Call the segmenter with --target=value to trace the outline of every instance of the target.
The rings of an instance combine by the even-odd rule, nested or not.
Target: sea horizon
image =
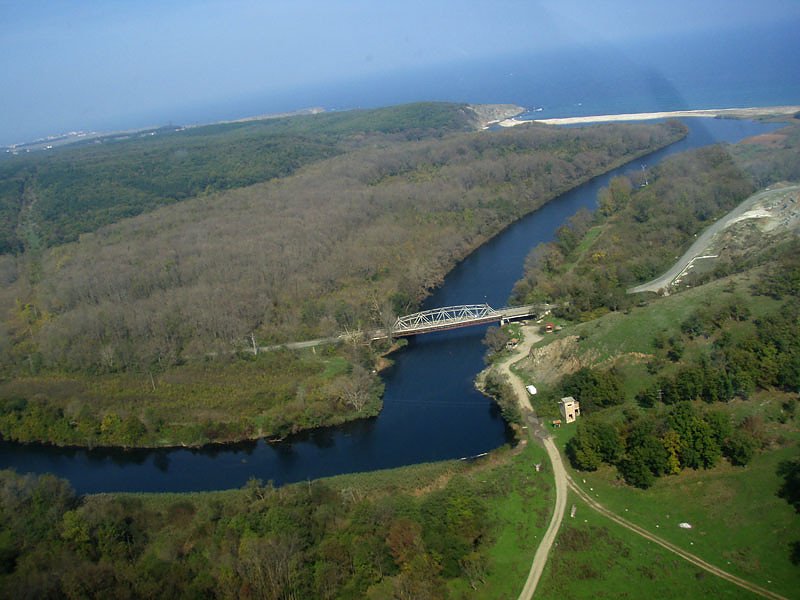
[[[544,119],[612,114],[800,105],[800,45],[792,23],[770,31],[746,30],[733,35],[724,48],[714,49],[703,36],[690,36],[678,43],[670,41],[571,48],[534,55],[529,53],[458,62],[420,69],[387,73],[361,79],[321,84],[282,91],[227,98],[218,102],[167,107],[139,114],[121,114],[112,119],[86,120],[59,128],[27,129],[28,133],[0,131],[0,145],[9,148],[75,132],[112,133],[170,126],[196,126],[321,108],[328,112],[372,108],[424,101],[461,102],[473,104],[517,104],[527,109],[529,114]],[[786,52],[794,46],[798,52]]]

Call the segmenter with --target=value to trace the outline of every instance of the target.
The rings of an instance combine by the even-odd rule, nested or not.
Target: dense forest
[[[77,496],[66,482],[49,475],[23,476],[0,470],[0,598],[175,598],[198,597],[291,599],[312,598],[436,599],[470,597],[504,572],[493,551],[500,535],[527,533],[531,539],[518,541],[516,554],[524,554],[520,571],[512,575],[512,590],[521,584],[536,542],[527,522],[545,524],[550,485],[546,477],[533,475],[532,457],[503,454],[488,464],[451,463],[414,467],[394,472],[390,482],[379,474],[277,487],[252,479],[243,490],[202,494],[166,495],[113,495]],[[509,500],[524,517],[514,521],[497,508]]]
[[[303,165],[339,154],[353,147],[379,142],[440,136],[445,133],[473,129],[478,123],[476,113],[465,104],[418,103],[382,109],[326,113],[193,127],[188,129],[171,127],[99,138],[75,146],[0,158],[0,253],[13,252],[77,240],[79,234],[95,230],[104,225],[201,194],[240,187],[291,174]]]
[[[0,360],[7,375],[0,385],[6,436],[74,444],[164,445],[274,435],[375,413],[380,388],[369,349],[348,346],[316,354],[243,357],[248,348],[356,331],[393,323],[396,315],[412,309],[458,260],[514,220],[589,177],[686,134],[678,122],[652,125],[612,125],[576,130],[529,126],[507,131],[447,135],[430,139],[381,139],[270,182],[197,197],[83,235],[79,242],[0,258],[4,336],[0,344]]]

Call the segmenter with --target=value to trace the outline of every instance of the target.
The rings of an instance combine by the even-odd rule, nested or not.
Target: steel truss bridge
[[[304,349],[326,344],[333,344],[345,342],[356,343],[365,339],[374,341],[390,338],[396,338],[429,333],[470,326],[498,322],[502,324],[516,319],[537,318],[543,316],[553,307],[548,304],[540,304],[494,309],[487,304],[473,304],[432,309],[400,317],[389,330],[383,329],[366,332],[358,330],[343,333],[333,337],[268,346],[257,346],[252,338],[248,339],[247,348],[250,352],[250,341],[252,340],[252,353],[257,354],[261,351],[272,351],[282,349]]]
[[[402,337],[496,322],[503,324],[507,321],[540,316],[549,310],[550,306],[541,304],[495,309],[487,304],[472,304],[439,308],[419,312],[398,318],[390,331],[391,337]]]

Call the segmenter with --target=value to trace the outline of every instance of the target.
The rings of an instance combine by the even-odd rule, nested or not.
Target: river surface
[[[306,433],[273,445],[262,441],[198,449],[124,450],[83,450],[0,442],[0,468],[13,468],[20,472],[51,472],[70,481],[78,493],[123,491],[154,492],[179,492],[239,488],[252,477],[281,484],[345,473],[374,470],[431,461],[471,457],[493,449],[509,441],[509,431],[494,404],[473,388],[473,379],[482,368],[485,349],[482,343],[486,325],[411,338],[408,346],[393,355],[394,365],[383,373],[385,384],[384,409],[376,418]],[[614,176],[645,165],[652,166],[670,154],[719,141],[730,142],[775,129],[776,125],[717,119],[685,119],[691,131],[686,139],[588,182],[554,200],[514,224],[462,261],[425,303],[423,308],[486,302],[497,308],[505,306],[516,281],[522,277],[524,258],[535,245],[551,240],[557,228],[580,208],[595,209],[597,193]]]

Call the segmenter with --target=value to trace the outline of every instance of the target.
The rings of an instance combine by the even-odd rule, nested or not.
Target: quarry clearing
[[[699,235],[695,241],[667,272],[655,279],[629,289],[627,293],[652,292],[668,294],[697,266],[699,261],[714,261],[737,244],[737,239],[752,232],[753,225],[757,232],[763,235],[771,235],[797,229],[800,224],[800,186],[796,185],[771,187],[748,198],[727,214],[715,222]]]

